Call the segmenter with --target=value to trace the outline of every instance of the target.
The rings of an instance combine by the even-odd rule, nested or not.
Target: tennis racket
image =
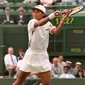
[[[84,7],[83,6],[79,6],[77,7],[76,7],[72,9],[71,8],[71,13],[68,15],[70,16],[75,14],[81,11]],[[63,14],[67,13],[65,12],[61,13]]]

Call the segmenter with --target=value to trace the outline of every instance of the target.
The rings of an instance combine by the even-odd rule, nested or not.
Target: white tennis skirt
[[[22,64],[20,68],[21,71],[28,72],[45,72],[51,70],[51,65],[49,61],[49,57],[47,51],[40,51],[34,50],[30,48],[26,51],[25,55],[24,60],[23,58]]]

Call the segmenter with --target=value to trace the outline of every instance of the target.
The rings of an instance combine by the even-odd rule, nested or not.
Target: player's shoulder
[[[32,19],[28,22],[33,22],[38,21],[34,19],[34,18]]]
[[[33,23],[37,21],[35,19],[31,19],[28,24],[32,24]]]
[[[29,20],[32,21],[34,21],[34,19]]]
[[[46,24],[50,25],[51,24],[52,24],[49,20]]]
[[[49,20],[46,24],[46,26],[53,27],[53,25]]]
[[[29,23],[33,21],[34,21],[34,19],[30,19],[32,20],[29,20]]]

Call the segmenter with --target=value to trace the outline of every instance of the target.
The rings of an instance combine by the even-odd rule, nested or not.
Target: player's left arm
[[[68,17],[71,12],[72,11],[67,11],[66,14],[65,14],[60,22],[60,23],[57,28],[53,28],[51,31],[52,33],[58,35],[61,31],[62,27],[64,24],[65,19]]]

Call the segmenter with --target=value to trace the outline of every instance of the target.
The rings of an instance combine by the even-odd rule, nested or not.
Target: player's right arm
[[[37,26],[41,26],[45,24],[52,19],[58,16],[61,16],[62,14],[62,12],[57,10],[55,12],[46,17],[41,19],[42,20],[39,20],[34,23],[34,28],[39,27]],[[56,16],[56,14],[57,14],[57,15]]]

